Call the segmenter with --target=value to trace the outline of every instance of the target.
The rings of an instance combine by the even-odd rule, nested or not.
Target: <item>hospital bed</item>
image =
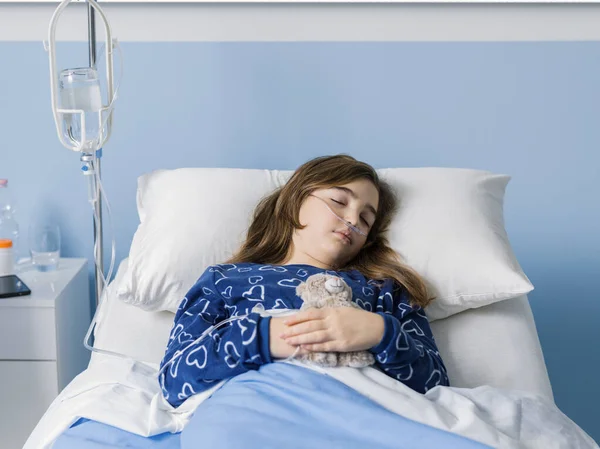
[[[178,439],[168,443],[161,439],[180,432],[189,421],[199,403],[191,398],[174,411],[165,406],[155,377],[157,368],[166,347],[174,316],[171,311],[148,311],[127,303],[118,294],[130,261],[127,257],[121,263],[114,279],[105,291],[98,317],[94,343],[96,347],[126,355],[130,360],[93,352],[88,368],[70,383],[48,409],[26,443],[25,449],[49,448],[71,425],[82,427],[82,418],[91,420],[83,424],[99,422],[106,427],[97,432],[128,432],[125,441],[130,447],[149,447],[180,448]],[[454,396],[435,394],[429,398],[435,406],[450,412],[455,422],[447,428],[457,432],[476,416],[480,425],[498,427],[498,447],[522,447],[517,443],[505,442],[503,433],[511,433],[515,424],[522,425],[522,417],[516,416],[527,409],[527,404],[534,404],[537,410],[553,408],[553,396],[531,309],[526,294],[462,312],[432,322],[431,326],[439,349],[447,368]],[[369,396],[372,387],[374,399],[378,394],[390,397],[394,395],[421,405],[412,408],[428,408],[419,395],[412,396],[381,379],[371,387],[365,377],[359,378],[349,374],[338,379]],[[565,433],[581,449],[590,449],[598,447],[583,431],[565,417],[559,417],[554,411],[546,416],[541,414],[539,420],[548,420],[547,427],[564,425],[569,431]],[[408,417],[417,421],[433,420],[432,425],[442,427],[444,420],[433,417],[438,411],[432,411],[428,417],[419,414]],[[62,439],[58,449],[79,447],[80,442],[73,432],[71,446]],[[525,447],[558,447],[536,436],[539,441]],[[499,391],[521,392],[523,396],[493,396]],[[385,398],[380,403],[388,409],[402,411],[402,405],[385,403]],[[489,402],[478,402],[472,391],[489,398]],[[103,446],[96,441],[97,447],[112,447],[105,441]],[[90,434],[80,437],[89,441]],[[507,405],[515,405],[509,413]],[[555,426],[549,420],[557,418]],[[469,416],[462,415],[467,408]],[[547,425],[537,421],[538,426]]]

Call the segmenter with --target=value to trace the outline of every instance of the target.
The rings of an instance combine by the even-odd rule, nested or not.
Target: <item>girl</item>
[[[395,251],[389,247],[385,235],[392,218],[396,203],[391,188],[380,179],[372,167],[347,155],[314,158],[297,169],[287,184],[261,201],[257,207],[246,240],[237,254],[224,264],[209,267],[187,294],[179,307],[161,368],[210,327],[232,316],[248,316],[213,331],[205,338],[188,349],[162,372],[159,378],[165,399],[176,407],[192,395],[208,389],[217,382],[261,367],[277,359],[289,357],[300,347],[300,351],[339,352],[368,350],[375,356],[377,368],[415,390],[423,393],[437,385],[449,385],[448,378],[423,309],[430,301],[423,280],[412,270],[400,262]],[[362,308],[331,308],[306,310],[287,317],[265,317],[251,311],[259,303],[266,309],[299,309],[303,300],[294,294],[296,286],[309,276],[320,272],[326,272],[343,278],[353,291],[353,300]]]

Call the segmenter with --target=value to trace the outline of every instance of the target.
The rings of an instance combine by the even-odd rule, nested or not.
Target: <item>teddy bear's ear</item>
[[[307,289],[307,283],[305,282],[303,282],[296,287],[296,294],[301,297]]]

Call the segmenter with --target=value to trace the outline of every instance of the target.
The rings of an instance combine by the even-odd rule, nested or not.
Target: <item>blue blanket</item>
[[[144,438],[107,426],[89,421],[78,424],[65,432],[56,442],[55,449],[94,449],[120,447],[158,449],[307,449],[334,449],[338,448],[351,449],[377,448],[382,449],[481,449],[489,447],[469,439],[409,420],[391,412],[333,378],[302,367],[280,363],[271,363],[233,378],[198,407],[191,420],[181,434],[164,434],[149,438]]]
[[[51,449],[105,449],[112,448],[147,449],[180,449],[180,434],[165,433],[148,438],[133,434],[129,432],[108,425],[85,419],[80,419],[57,439]]]

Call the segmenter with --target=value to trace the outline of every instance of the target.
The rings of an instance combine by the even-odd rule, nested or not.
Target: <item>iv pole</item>
[[[46,49],[49,53],[52,107],[57,133],[62,144],[68,149],[82,153],[79,160],[84,164],[81,168],[88,181],[88,198],[93,207],[94,252],[96,292],[96,308],[90,325],[83,341],[84,347],[91,351],[128,358],[123,354],[90,346],[90,338],[96,323],[96,318],[101,307],[105,282],[103,260],[103,230],[101,197],[104,193],[100,177],[102,148],[111,135],[113,104],[117,96],[118,87],[114,89],[113,80],[113,51],[117,43],[112,37],[111,29],[105,14],[95,0],[86,0],[88,20],[89,66],[84,68],[66,69],[61,72],[61,83],[58,82],[56,62],[56,30],[58,18],[70,3],[77,0],[62,0],[52,17],[49,27]],[[106,66],[108,105],[103,104],[96,68],[96,12],[104,23],[106,39]],[[86,141],[86,120],[92,120],[96,118],[86,117],[87,113],[98,114],[98,136]],[[81,76],[87,76],[86,80],[92,80],[91,91],[85,86],[74,82],[76,72],[81,82]],[[115,252],[113,231],[111,261],[108,275],[109,279],[113,268]],[[73,116],[79,116],[79,124],[73,124]],[[61,90],[61,102],[57,93],[59,86]],[[107,199],[106,206],[110,216],[110,207]],[[67,82],[62,77],[63,72],[66,79],[74,77]],[[78,87],[71,87],[67,90],[69,83]],[[95,85],[97,93],[92,92]],[[93,127],[90,135],[94,136]]]
[[[99,130],[101,134],[97,148],[86,149],[82,146],[85,139],[85,112],[80,106],[69,109],[60,106],[57,93],[58,83],[56,64],[55,34],[58,19],[62,12],[73,0],[63,0],[54,13],[49,26],[48,44],[45,48],[49,53],[52,104],[54,117],[58,135],[61,142],[66,148],[75,151],[81,152],[80,160],[85,165],[81,168],[88,179],[89,191],[92,195],[94,216],[93,226],[94,234],[94,250],[96,294],[96,308],[100,303],[104,287],[102,204],[101,197],[102,189],[100,178],[102,147],[108,140],[111,134],[113,105],[116,95],[113,84],[113,47],[114,43],[107,19],[96,0],[85,0],[87,7],[88,21],[89,67],[96,70],[96,11],[100,16],[105,25],[106,39],[106,62],[107,88],[109,104],[98,109]],[[69,132],[67,141],[61,127],[66,114],[79,116],[82,133],[82,142],[77,142]],[[103,122],[103,114],[108,114]],[[106,133],[103,132],[106,124]]]
[[[95,215],[99,219],[93,220],[94,238],[94,247],[97,248],[95,263],[96,306],[98,307],[103,290],[103,284],[102,280],[103,272],[103,237],[102,214],[102,202],[98,183],[95,185],[97,201],[94,203]],[[96,69],[96,41],[95,18],[95,11],[91,4],[87,3],[88,23],[88,33],[89,55],[89,61],[90,67]],[[97,158],[95,164],[95,168],[98,178],[101,179],[101,158]]]

